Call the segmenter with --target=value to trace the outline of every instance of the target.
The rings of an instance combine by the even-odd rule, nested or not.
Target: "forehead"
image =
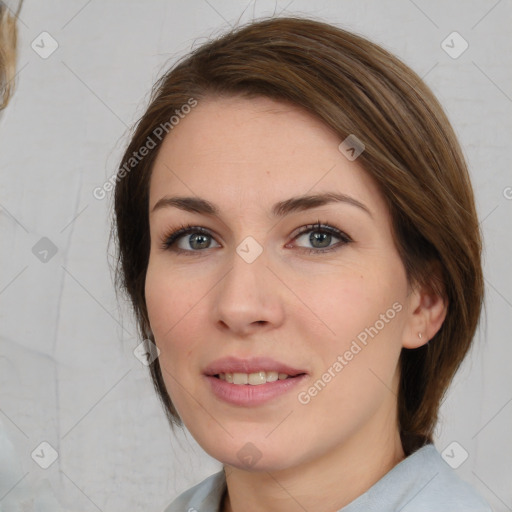
[[[163,194],[197,195],[211,200],[227,209],[242,204],[246,206],[272,204],[288,196],[329,191],[348,193],[379,208],[384,206],[376,185],[358,161],[349,161],[338,149],[341,139],[334,131],[319,119],[297,106],[262,97],[251,99],[236,97],[202,99],[195,108],[179,122],[165,138],[153,167],[150,189],[150,209]]]

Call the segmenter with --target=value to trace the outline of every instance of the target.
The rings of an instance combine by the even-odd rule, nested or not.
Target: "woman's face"
[[[392,240],[390,215],[376,185],[357,160],[349,160],[338,148],[342,140],[320,121],[297,108],[268,99],[204,99],[166,136],[155,163],[150,184],[150,221],[151,247],[145,290],[150,323],[160,354],[159,359],[167,390],[187,428],[202,447],[213,457],[235,467],[274,470],[292,467],[339,450],[370,448],[396,437],[396,392],[399,376],[397,365],[402,346],[415,335],[412,318],[418,297],[409,289],[404,268]],[[231,383],[206,374],[212,363],[226,356],[244,360],[263,356],[306,374],[300,377],[257,385]],[[294,198],[326,194],[342,194],[347,200],[296,202]],[[214,206],[215,212],[182,202],[165,199],[198,197]],[[272,369],[272,362],[265,361],[241,368],[250,373]],[[168,235],[186,225],[196,228],[172,241]]]

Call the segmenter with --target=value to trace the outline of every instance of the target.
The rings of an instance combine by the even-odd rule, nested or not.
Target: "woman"
[[[206,452],[223,463],[223,469],[178,497],[166,511],[314,510],[319,512],[373,510],[491,510],[481,497],[454,473],[433,446],[433,433],[442,397],[469,348],[478,322],[483,296],[480,236],[472,189],[461,150],[442,108],[422,80],[394,56],[363,38],[319,21],[292,17],[263,20],[241,27],[196,49],[160,79],[124,155],[115,183],[115,233],[119,248],[118,281],[130,297],[147,350],[153,381],[172,427],[184,424]]]

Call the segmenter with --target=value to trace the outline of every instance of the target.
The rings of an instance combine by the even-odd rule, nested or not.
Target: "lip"
[[[268,357],[254,357],[246,359],[242,359],[230,356],[218,359],[206,367],[203,373],[214,395],[218,398],[230,404],[247,407],[260,405],[281,396],[297,386],[308,377],[308,371],[296,368]],[[290,378],[258,385],[239,385],[231,383],[214,376],[223,373],[254,373],[261,371],[275,371],[279,373],[286,373]]]
[[[203,377],[207,380],[211,390],[216,397],[232,405],[250,407],[260,405],[285,394],[295,388],[309,376],[304,374],[294,377],[258,385],[238,385],[230,383],[212,375],[206,375]]]
[[[308,372],[303,369],[297,369],[268,357],[255,357],[247,359],[241,359],[234,357],[224,357],[213,362],[204,369],[204,375],[209,376],[213,376],[222,373],[255,373],[259,371],[275,371],[286,374],[293,377]],[[270,383],[260,385],[252,387],[258,387],[265,386]]]

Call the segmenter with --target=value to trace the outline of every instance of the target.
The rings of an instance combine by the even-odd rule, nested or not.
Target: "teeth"
[[[290,377],[287,374],[274,371],[261,371],[259,372],[249,374],[245,373],[220,373],[219,378],[227,382],[239,385],[243,385],[247,384],[252,385],[259,385],[264,384],[267,382],[274,382],[278,380],[283,380]]]
[[[233,376],[233,384],[247,384],[248,382],[248,376],[247,374],[239,373],[234,373]]]

